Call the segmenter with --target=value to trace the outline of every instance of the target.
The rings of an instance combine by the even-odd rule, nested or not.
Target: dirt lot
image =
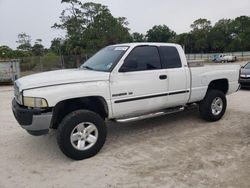
[[[58,148],[55,139],[56,131],[52,131],[49,135],[38,137],[31,136],[19,127],[12,114],[10,105],[13,91],[10,86],[0,87],[0,124],[1,128],[0,135],[0,188],[11,187],[80,187],[105,187],[109,188],[120,187],[231,187],[250,187],[250,90],[243,90],[228,97],[228,108],[224,117],[220,122],[208,123],[201,120],[197,109],[187,110],[180,113],[127,124],[109,124],[107,141],[104,147],[98,155],[90,159],[82,161],[73,161],[65,157]]]

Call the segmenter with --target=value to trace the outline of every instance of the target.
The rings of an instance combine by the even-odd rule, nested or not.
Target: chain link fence
[[[84,54],[80,56],[73,56],[75,55],[67,56],[58,56],[51,54],[53,55],[47,55],[43,56],[39,56],[25,57],[19,58],[21,74],[21,77],[24,76],[36,73],[47,71],[57,70],[62,69],[77,68],[89,58],[93,55],[91,54]]]
[[[59,56],[52,54],[47,54],[43,56],[36,56],[19,58],[21,74],[21,77],[24,76],[36,73],[47,71],[62,69],[74,68],[78,67],[94,54],[83,54],[79,56],[69,55],[71,56],[64,56],[66,55]],[[228,55],[232,55],[237,57],[237,60],[241,61],[250,60],[250,51],[246,51],[248,52],[240,52],[218,53],[202,53],[190,54],[186,54],[186,56],[189,61],[196,60],[200,60],[211,61],[215,55],[222,54]]]
[[[200,53],[186,54],[187,59],[190,60],[213,60],[214,56],[219,55],[229,55],[236,56],[237,58],[237,60],[241,61],[250,60],[250,51],[246,51],[244,52],[236,52],[220,53]]]

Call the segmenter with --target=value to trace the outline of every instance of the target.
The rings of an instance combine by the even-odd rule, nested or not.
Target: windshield
[[[244,67],[244,69],[250,69],[250,62],[248,62]]]
[[[117,63],[127,50],[130,47],[126,46],[108,46],[98,52],[84,63],[85,64],[82,64],[80,68],[97,71],[102,71],[107,72],[111,71],[111,69],[115,63]]]

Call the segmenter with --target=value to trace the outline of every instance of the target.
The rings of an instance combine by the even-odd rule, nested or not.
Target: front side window
[[[153,46],[137,46],[139,47],[135,47],[125,60],[123,65],[122,66],[119,71],[122,72],[142,71],[152,70],[161,69],[161,65],[160,58],[157,47]]]
[[[171,46],[161,46],[159,49],[162,61],[163,67],[164,69],[175,68],[180,68],[182,65],[180,57],[178,52],[176,48]]]
[[[117,63],[127,50],[130,47],[126,46],[109,46],[105,48],[96,53],[96,54],[89,59],[83,64],[82,64],[80,68],[84,69],[88,69],[90,70],[107,72],[111,71],[112,67]]]

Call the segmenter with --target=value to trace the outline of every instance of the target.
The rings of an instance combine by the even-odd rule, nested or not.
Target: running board
[[[136,121],[150,118],[161,116],[174,113],[179,112],[184,110],[184,107],[179,107],[177,108],[170,108],[163,111],[159,111],[159,112],[152,113],[145,115],[134,117],[123,119],[115,119],[114,121],[121,123]]]

